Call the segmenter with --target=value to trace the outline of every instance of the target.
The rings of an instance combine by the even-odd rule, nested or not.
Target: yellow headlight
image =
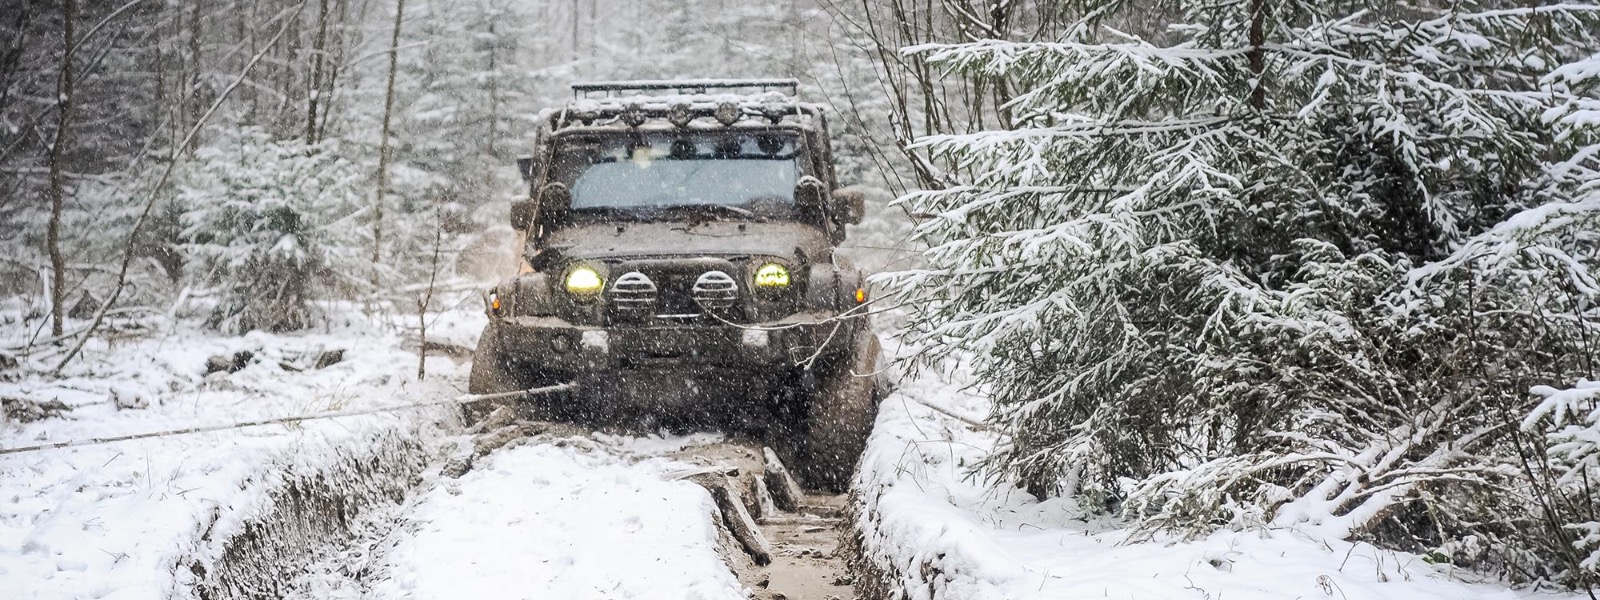
[[[591,267],[585,266],[578,266],[568,272],[565,283],[566,289],[571,293],[579,295],[591,295],[599,293],[603,289],[604,283],[603,279],[597,271]]]
[[[790,282],[790,277],[789,273],[785,267],[776,263],[767,263],[759,268],[756,272],[754,278],[754,282],[757,287],[771,288],[788,286]]]

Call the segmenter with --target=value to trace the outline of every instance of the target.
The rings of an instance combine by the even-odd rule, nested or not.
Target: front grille
[[[653,311],[657,303],[658,289],[656,285],[649,277],[637,271],[633,271],[624,274],[617,278],[611,287],[611,301],[617,310],[628,313],[648,313]]]
[[[619,261],[610,265],[612,273],[622,273],[608,285],[606,297],[610,317],[618,323],[653,324],[687,323],[725,319],[741,323],[750,311],[739,277],[743,272],[738,262],[712,256],[676,259],[644,259]]]
[[[697,279],[692,289],[692,294],[695,301],[700,307],[706,310],[724,311],[734,305],[738,298],[738,286],[736,281],[723,271],[713,270],[704,273]]]

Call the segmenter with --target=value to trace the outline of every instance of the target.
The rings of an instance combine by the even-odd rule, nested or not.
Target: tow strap
[[[63,448],[97,445],[148,438],[212,432],[258,426],[295,423],[312,420],[357,416],[427,407],[450,405],[462,405],[494,400],[524,398],[576,389],[577,384],[570,382],[510,392],[475,395],[463,395],[452,399],[363,409],[320,413],[244,421],[221,425],[203,426],[161,431],[74,440],[31,446],[0,448],[0,455],[15,454]]]

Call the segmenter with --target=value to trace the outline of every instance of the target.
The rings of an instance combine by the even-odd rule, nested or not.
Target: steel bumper
[[[503,349],[513,361],[550,373],[590,373],[606,371],[696,369],[771,371],[773,367],[786,367],[799,364],[815,356],[832,356],[846,349],[854,321],[827,320],[834,315],[820,312],[802,312],[784,319],[764,323],[733,325],[612,326],[608,327],[575,325],[555,317],[511,317],[503,319],[498,327]]]

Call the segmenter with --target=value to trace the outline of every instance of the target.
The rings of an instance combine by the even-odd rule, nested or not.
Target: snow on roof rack
[[[575,83],[571,85],[575,99],[584,98],[595,92],[604,92],[609,96],[614,96],[629,92],[639,92],[665,90],[671,90],[681,94],[703,94],[710,89],[732,89],[749,88],[764,92],[771,91],[783,92],[790,96],[796,96],[799,83],[797,79],[766,78],[768,79],[713,79],[604,81]]]

